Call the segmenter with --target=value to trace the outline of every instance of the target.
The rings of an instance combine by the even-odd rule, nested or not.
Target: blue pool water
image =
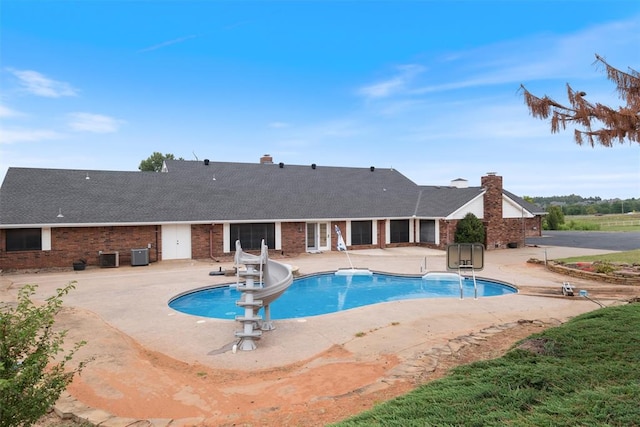
[[[271,303],[271,319],[280,319],[301,318],[337,312],[363,306],[392,301],[425,298],[460,298],[460,283],[457,277],[437,276],[425,279],[421,277],[388,275],[376,273],[372,275],[336,275],[331,273],[299,277],[279,298]],[[244,309],[236,306],[236,301],[240,299],[241,293],[232,285],[201,289],[178,296],[169,302],[170,308],[184,313],[198,316],[234,320],[236,315],[243,315]],[[509,294],[517,292],[515,288],[505,284],[485,279],[476,279],[478,297],[488,297]],[[463,280],[463,298],[474,298],[474,285],[472,279],[467,278]]]

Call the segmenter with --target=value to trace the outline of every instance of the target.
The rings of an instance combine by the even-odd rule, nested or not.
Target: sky
[[[267,153],[278,163],[303,165],[394,168],[419,185],[447,185],[459,177],[478,187],[482,176],[491,171],[503,177],[504,188],[520,196],[543,197],[567,195],[624,199],[640,197],[640,144],[627,142],[609,148],[576,145],[572,129],[552,135],[548,122],[530,117],[519,86],[539,96],[547,95],[565,104],[567,84],[586,92],[588,100],[617,107],[623,104],[602,68],[594,64],[596,53],[621,70],[640,70],[640,2],[635,0],[369,1],[336,1],[76,0],[2,0],[0,7],[0,180],[9,167],[136,171],[141,161],[156,151],[190,160],[254,163]]]

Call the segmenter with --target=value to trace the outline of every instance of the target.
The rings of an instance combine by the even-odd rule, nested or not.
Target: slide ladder
[[[293,275],[289,266],[269,259],[268,254],[268,248],[262,240],[260,255],[254,255],[243,252],[239,239],[236,244],[235,264],[236,268],[242,264],[246,267],[245,271],[237,270],[237,288],[242,294],[241,298],[235,303],[239,306],[244,308],[244,314],[236,316],[236,320],[242,323],[242,330],[235,332],[235,336],[240,339],[237,348],[247,351],[256,349],[256,341],[260,339],[263,331],[275,329],[270,319],[270,303],[281,295],[293,281]],[[265,320],[258,314],[260,308],[264,308]],[[240,277],[245,278],[244,283],[240,285]]]

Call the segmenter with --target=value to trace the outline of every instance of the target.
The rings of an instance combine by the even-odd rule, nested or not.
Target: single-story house
[[[465,179],[456,179],[448,186],[419,186],[395,169],[342,167],[274,163],[271,156],[265,155],[256,163],[167,160],[160,172],[9,168],[0,191],[0,270],[60,267],[70,267],[81,260],[90,265],[138,263],[138,253],[146,253],[149,262],[177,259],[221,259],[233,255],[235,239],[240,239],[244,250],[258,249],[263,238],[273,254],[285,255],[336,250],[337,225],[349,249],[378,248],[412,245],[443,249],[453,241],[457,222],[470,212],[482,220],[486,229],[485,246],[490,249],[524,245],[525,236],[540,235],[543,214],[542,209],[503,189],[502,177],[490,172],[482,177],[480,186],[469,186]]]

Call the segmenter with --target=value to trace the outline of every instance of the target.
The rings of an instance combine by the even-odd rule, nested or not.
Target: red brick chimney
[[[481,186],[485,189],[484,200],[484,220],[486,232],[486,245],[487,249],[492,249],[504,246],[507,242],[503,241],[504,233],[504,226],[502,202],[503,186],[502,177],[493,172],[488,172],[486,176],[481,177]]]
[[[260,159],[260,164],[273,164],[273,159],[271,155],[269,154],[264,154]]]

